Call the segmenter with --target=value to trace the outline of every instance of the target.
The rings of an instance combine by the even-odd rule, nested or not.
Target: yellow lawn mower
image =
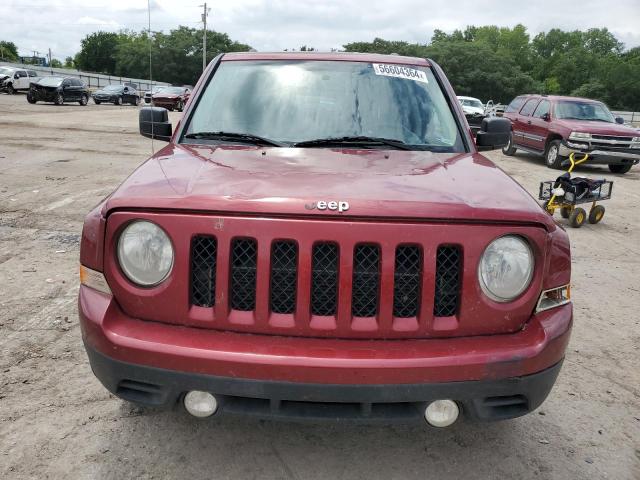
[[[572,152],[567,161],[563,162],[563,166],[570,165],[568,171],[553,181],[545,181],[540,183],[539,199],[544,201],[543,208],[552,216],[558,208],[562,217],[568,219],[571,226],[575,228],[581,227],[587,219],[592,224],[598,224],[603,218],[605,211],[605,207],[596,203],[611,198],[613,182],[602,179],[597,180],[581,177],[571,177],[571,173],[577,165],[585,163],[590,156],[586,153],[583,158],[576,160]],[[585,209],[576,205],[591,203],[591,207],[588,216]]]

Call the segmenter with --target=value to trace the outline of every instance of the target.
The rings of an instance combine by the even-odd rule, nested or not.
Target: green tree
[[[116,33],[99,31],[86,36],[81,42],[81,49],[74,59],[75,64],[78,69],[109,74],[114,74],[116,65],[115,54],[120,41],[120,35]]]
[[[0,59],[10,61],[14,61],[18,60],[18,55],[17,46],[13,42],[7,41],[0,41]]]
[[[65,58],[64,68],[74,68],[74,58],[69,56]]]
[[[50,66],[53,68],[62,68],[63,66],[62,62],[60,60],[53,58],[51,61]]]

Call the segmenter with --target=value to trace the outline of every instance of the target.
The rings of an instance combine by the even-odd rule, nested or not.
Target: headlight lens
[[[513,235],[507,235],[494,240],[485,250],[479,263],[479,283],[484,293],[490,298],[499,302],[508,302],[519,296],[529,285],[533,276],[534,262],[533,253],[528,243],[521,237]]]
[[[132,282],[145,287],[157,285],[166,279],[172,268],[174,256],[173,247],[167,234],[156,224],[146,221],[135,221],[127,226],[121,234],[118,243],[118,257],[119,263],[124,273]]]
[[[591,135],[590,133],[580,132],[576,132],[574,131],[570,133],[569,139],[574,140],[587,140],[591,139]]]

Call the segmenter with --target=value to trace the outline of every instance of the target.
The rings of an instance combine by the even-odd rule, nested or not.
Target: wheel
[[[632,166],[631,164],[612,164],[608,165],[609,170],[613,173],[622,174],[629,172]]]
[[[97,100],[94,98],[94,102],[96,105],[100,105],[101,103],[101,101]]]
[[[566,159],[560,155],[559,150],[561,144],[560,140],[552,140],[548,145],[545,154],[545,160],[547,167],[555,169],[562,169],[562,162]]]
[[[28,93],[27,95],[27,99],[28,103],[33,104],[34,104],[38,101],[30,94],[32,93]]]
[[[516,148],[513,144],[513,134],[510,134],[509,140],[507,144],[502,149],[502,153],[505,155],[509,156],[513,156],[516,152]]]
[[[79,103],[82,106],[86,106],[88,103],[88,95],[84,94],[83,94]]]
[[[579,228],[583,225],[586,218],[587,218],[586,211],[582,208],[579,207],[574,209],[571,213],[569,217],[569,222],[571,226],[575,228]]]
[[[179,100],[176,105],[176,109],[178,112],[182,112],[184,106],[182,101],[180,100]]]
[[[571,213],[571,209],[568,207],[562,207],[560,211],[562,218],[568,219],[569,218],[570,218]]]
[[[140,102],[140,98],[139,97],[135,97],[134,105],[137,106],[139,106]]]
[[[16,93],[16,91],[13,86],[12,83],[9,83],[7,86],[7,93],[10,95],[12,95]]]
[[[114,101],[114,104],[120,106],[118,105],[122,105],[122,97],[118,96],[120,97],[116,97]]]
[[[589,213],[588,219],[589,223],[594,224],[595,224],[599,223],[602,219],[604,215],[605,211],[605,207],[601,205],[594,205],[596,206],[592,207]]]
[[[56,98],[55,96],[54,104],[58,105],[62,105],[64,102],[64,98],[62,93],[57,93]]]

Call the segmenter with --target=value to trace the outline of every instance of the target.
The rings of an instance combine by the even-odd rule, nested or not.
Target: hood
[[[475,107],[467,106],[462,106],[464,114],[480,114],[480,115],[484,114],[484,108]]]
[[[159,98],[174,99],[179,97],[179,95],[177,94],[164,94],[161,92],[158,93],[153,95],[153,98]]]
[[[560,119],[555,121],[570,130],[594,134],[625,136],[637,136],[637,131],[633,128],[614,123],[598,121],[584,121],[576,120]]]
[[[94,95],[106,95],[108,96],[120,94],[122,92],[114,91],[109,91],[102,89],[94,91]]]
[[[112,195],[105,204],[103,214],[115,209],[169,209],[271,215],[367,217],[532,223],[544,224],[551,231],[556,225],[530,195],[504,172],[480,154],[445,154],[414,151],[350,150],[174,145],[170,144],[137,169]],[[317,201],[349,202],[349,209],[342,213],[309,209]]]

